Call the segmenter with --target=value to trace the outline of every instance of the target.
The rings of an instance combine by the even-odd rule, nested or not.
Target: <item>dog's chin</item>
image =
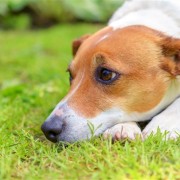
[[[148,120],[153,116],[154,111],[147,113],[141,114],[137,113],[127,114],[120,109],[118,108],[114,108],[109,110],[108,110],[101,113],[97,116],[91,119],[86,119],[79,116],[72,110],[68,111],[71,115],[64,119],[65,125],[62,131],[58,136],[57,138],[57,142],[61,142],[59,141],[71,143],[78,141],[81,141],[89,139],[92,137],[101,135],[105,131],[110,128],[120,123],[132,121],[137,122]]]
[[[101,135],[103,132],[119,123],[134,121],[135,122],[145,121],[151,119],[158,112],[160,108],[156,108],[144,113],[130,113],[130,114],[123,111],[119,108],[112,108],[101,113],[95,117],[90,119],[87,119],[78,115],[75,111],[66,105],[67,106],[57,106],[55,109],[45,122],[46,123],[45,127],[49,127],[50,126],[54,128],[56,133],[56,131],[58,126],[62,126],[59,132],[56,136],[56,139],[51,139],[51,137],[47,137],[48,136],[46,132],[44,132],[46,136],[48,139],[54,142],[65,142],[72,143],[77,141],[81,141],[89,139],[92,137]],[[65,112],[60,115],[56,114],[58,110],[59,111],[63,111],[62,110]],[[49,128],[49,132],[52,132],[52,128]]]
[[[109,128],[117,124],[121,121],[122,113],[121,111],[114,110],[110,110],[103,112],[96,117],[91,119],[86,119],[79,116],[74,112],[71,109],[71,116],[68,116],[70,117],[64,119],[65,125],[62,131],[58,136],[57,138],[57,142],[63,142],[74,143],[72,142],[87,140],[95,136],[99,136],[100,135]]]
[[[100,113],[100,114],[93,118],[89,119],[79,116],[76,112],[66,105],[67,106],[61,107],[57,106],[57,107],[52,113],[46,121],[46,122],[50,123],[54,128],[57,124],[55,123],[53,126],[53,121],[55,112],[59,109],[63,109],[66,113],[64,113],[61,117],[57,116],[56,115],[57,121],[55,122],[59,123],[62,122],[63,124],[63,128],[62,128],[60,133],[56,136],[56,140],[52,142],[65,142],[72,143],[77,141],[81,141],[89,139],[92,137],[101,135],[103,132],[117,124],[130,121],[136,121],[148,120],[152,115],[152,113],[145,113],[144,115],[137,113],[128,114],[123,111],[119,108],[113,108]]]
[[[57,138],[57,142],[63,142],[74,143],[74,142],[86,140],[91,139],[91,138],[96,136],[96,137],[100,135],[109,128],[115,125],[116,124],[111,124],[105,125],[107,124],[101,125],[103,124],[95,125],[92,123],[87,121],[86,123],[81,123],[77,126],[70,126],[72,125],[67,126]]]
[[[72,143],[78,141],[87,140],[85,139],[90,139],[92,137],[90,129],[89,129],[87,120],[86,120],[82,118],[75,118],[74,116],[71,118],[67,118],[69,119],[65,120],[65,124],[66,124],[61,133],[57,138],[57,142],[65,142]]]

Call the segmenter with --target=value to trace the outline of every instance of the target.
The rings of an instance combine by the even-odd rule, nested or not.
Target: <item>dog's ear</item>
[[[173,76],[177,76],[180,75],[180,39],[170,38],[172,37],[167,37],[163,39],[161,46],[162,46],[162,50],[164,59],[163,58],[162,68],[167,71]]]
[[[85,35],[77,39],[75,39],[72,43],[72,52],[73,56],[75,56],[78,50],[81,45],[86,39],[90,37],[90,35]]]

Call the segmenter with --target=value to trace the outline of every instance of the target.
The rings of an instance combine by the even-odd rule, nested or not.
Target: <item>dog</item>
[[[113,140],[122,140],[127,139],[134,140],[138,136],[145,140],[151,134],[156,134],[158,129],[163,133],[166,133],[167,139],[178,139],[180,132],[180,32],[180,2],[177,0],[158,0],[154,1],[140,0],[125,1],[125,4],[116,11],[106,27],[91,35],[86,35],[72,42],[73,52],[73,59],[68,68],[70,76],[70,89],[68,94],[58,104],[42,126],[42,130],[47,138],[53,142],[65,141],[70,143],[91,138],[93,136],[98,136],[102,134],[104,138],[112,137]],[[142,122],[150,120],[143,130],[138,126],[138,122]]]

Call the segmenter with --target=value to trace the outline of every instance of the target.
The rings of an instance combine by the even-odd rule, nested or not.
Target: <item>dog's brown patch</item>
[[[119,108],[128,113],[135,112],[143,113],[148,111],[157,106],[164,96],[171,81],[170,74],[177,75],[179,72],[179,62],[171,65],[171,59],[164,53],[163,40],[165,39],[163,34],[143,26],[130,26],[122,29],[118,29],[114,31],[110,28],[106,28],[87,38],[79,48],[71,64],[70,70],[74,78],[70,91],[71,91],[76,87],[83,75],[82,81],[78,89],[68,101],[69,106],[73,108],[78,114],[87,118],[91,118],[104,111],[115,107]],[[120,73],[120,78],[111,85],[103,85],[96,81],[95,76],[95,71],[98,66],[104,66],[115,70]],[[170,47],[180,48],[178,40],[177,45],[170,45]],[[108,37],[100,41],[100,37],[105,35]]]

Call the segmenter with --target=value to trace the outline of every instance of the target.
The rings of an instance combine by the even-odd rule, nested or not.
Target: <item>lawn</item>
[[[75,38],[86,33],[91,33],[102,27],[98,25],[75,24],[73,25],[62,25],[43,30],[33,31],[16,31],[0,32],[0,40],[1,44],[0,53],[0,141],[0,179],[68,179],[180,179],[180,138],[176,141],[162,141],[162,135],[152,136],[142,143],[140,140],[133,142],[119,142],[112,144],[110,140],[104,141],[101,137],[93,139],[89,141],[75,143],[68,146],[59,145],[48,142],[43,135],[40,129],[41,125],[54,107],[67,92],[69,87],[68,76],[66,72],[66,67],[72,58],[71,53],[71,41]]]

